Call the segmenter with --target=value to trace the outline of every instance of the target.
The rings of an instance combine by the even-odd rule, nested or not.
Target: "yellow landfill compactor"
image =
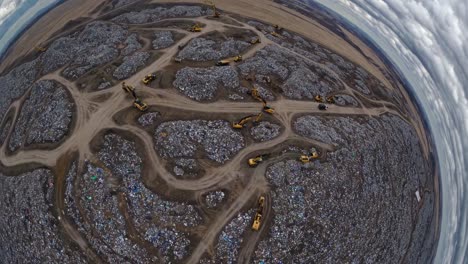
[[[264,196],[260,196],[258,203],[259,203],[257,211],[255,215],[254,220],[252,226],[252,230],[257,231],[258,231],[261,225],[262,218],[264,205],[265,198]]]
[[[242,57],[243,56],[240,55],[230,58],[218,61],[216,64],[216,66],[225,66],[229,64],[229,63],[233,61],[236,62],[242,61]]]
[[[260,155],[256,157],[252,158],[251,157],[248,161],[249,166],[251,167],[255,167],[260,163],[269,157],[268,156],[267,154],[263,154],[265,155]]]

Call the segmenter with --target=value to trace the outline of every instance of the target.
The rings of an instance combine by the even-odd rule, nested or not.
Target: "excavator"
[[[149,74],[144,77],[142,81],[145,85],[147,85],[152,82],[152,81],[156,79],[156,74],[152,73],[153,74]]]
[[[242,57],[243,56],[240,55],[230,58],[218,61],[216,64],[216,66],[225,66],[229,64],[229,63],[233,61],[236,62],[242,61]]]
[[[196,24],[192,26],[189,30],[191,32],[201,32],[203,28],[197,23]]]
[[[268,158],[268,154],[264,154],[253,158],[250,158],[248,161],[249,166],[251,167],[255,167],[260,163],[266,159]]]
[[[134,98],[134,102],[133,105],[139,110],[143,112],[147,110],[148,107],[146,103],[145,103],[138,97],[137,96],[135,92],[135,88],[133,86],[129,85],[128,85],[124,82],[122,82],[122,89],[126,92],[131,93]]]
[[[260,113],[256,115],[251,115],[244,117],[238,122],[234,122],[232,125],[233,128],[238,129],[242,129],[247,122],[251,120],[255,117],[256,117],[254,121],[252,122],[256,123],[260,121],[262,117],[262,115],[264,114]]]
[[[333,96],[328,96],[326,100],[328,102],[326,103],[333,104],[335,103],[335,97]]]
[[[258,201],[258,205],[257,212],[256,212],[252,226],[252,230],[257,231],[258,231],[261,225],[262,218],[264,206],[265,197],[261,195]]]
[[[301,155],[300,157],[300,161],[303,163],[308,163],[315,159],[317,159],[319,156],[317,152],[318,151],[313,151],[309,154],[311,155]]]
[[[209,0],[205,0],[204,3],[210,6],[211,6],[211,7],[213,10],[213,16],[211,17],[215,18],[219,18],[220,17],[220,13],[217,10],[215,5],[213,1]]]
[[[257,88],[254,87],[249,93],[251,95],[257,100],[258,100],[263,103],[263,108],[262,110],[267,113],[272,114],[275,112],[274,108],[268,106],[266,100],[261,97],[259,93]]]

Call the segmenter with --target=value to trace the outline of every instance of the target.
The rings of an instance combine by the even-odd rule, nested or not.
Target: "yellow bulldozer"
[[[147,85],[152,82],[152,81],[156,79],[156,74],[152,73],[153,74],[149,74],[144,77],[142,81],[143,83],[143,84]]]
[[[254,118],[255,118],[253,122],[256,123],[260,121],[263,115],[264,114],[260,113],[256,115],[251,115],[244,117],[238,122],[234,122],[232,125],[233,128],[238,129],[242,129],[246,123]]]
[[[250,158],[248,161],[249,166],[251,167],[255,167],[260,163],[267,159],[269,155],[267,154],[262,154],[264,155],[260,155],[253,158]]]
[[[216,63],[216,66],[224,66],[229,65],[230,62],[237,62],[242,61],[242,56],[240,55],[234,57],[221,60]]]
[[[201,32],[203,28],[197,23],[196,24],[192,26],[189,30],[191,32]]]
[[[263,211],[264,207],[265,197],[261,195],[258,201],[258,206],[257,211],[254,217],[254,220],[252,226],[252,230],[257,231],[259,230],[262,222]]]
[[[308,163],[315,159],[317,159],[319,156],[317,152],[318,151],[313,151],[309,154],[311,155],[301,155],[300,157],[300,161],[303,163]]]

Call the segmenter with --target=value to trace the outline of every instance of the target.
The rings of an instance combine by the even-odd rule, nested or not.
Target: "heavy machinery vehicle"
[[[278,38],[283,39],[283,36],[282,36],[276,32],[270,32],[271,35]]]
[[[152,73],[153,74],[149,74],[144,77],[142,81],[145,85],[147,85],[151,82],[156,79],[156,74]]]
[[[262,214],[258,212],[256,212],[252,226],[252,230],[257,231],[259,230],[261,223],[262,218]]]
[[[259,203],[259,208],[263,209],[261,210],[263,211],[264,204],[265,198],[264,196],[260,196],[258,203]]]
[[[272,107],[268,106],[266,100],[261,97],[259,93],[257,88],[253,87],[251,91],[248,92],[253,98],[260,101],[263,105],[262,111],[263,111],[267,113],[272,114],[276,111]]]
[[[251,40],[250,43],[252,44],[256,44],[261,43],[261,41],[259,37],[256,38]]]
[[[216,64],[216,66],[225,66],[229,64],[229,63],[233,61],[236,62],[242,61],[242,57],[243,56],[240,55],[230,58],[218,61]]]
[[[142,99],[139,98],[135,98],[134,102],[134,106],[139,110],[143,112],[147,110],[148,107],[147,104],[140,100]]]
[[[270,107],[271,106],[266,105],[266,102],[263,103],[263,108],[262,110],[267,113],[269,114],[273,114],[275,112],[274,108]]]
[[[45,52],[47,49],[45,47],[39,46],[37,46],[35,47],[36,51],[41,52]]]
[[[134,92],[135,88],[133,86],[129,85],[128,85],[124,82],[122,82],[122,89],[126,92],[130,93]]]
[[[318,95],[317,94],[314,98],[315,101],[318,102],[323,103],[324,101],[322,96]]]
[[[262,155],[260,155],[256,157],[252,158],[251,157],[248,161],[248,163],[250,167],[254,167],[258,165],[260,163],[268,158],[268,155],[266,154]]]
[[[145,103],[138,97],[137,96],[135,92],[135,88],[133,86],[129,85],[128,85],[124,82],[122,82],[122,88],[125,92],[130,93],[131,93],[134,99],[134,103],[133,104],[138,110],[142,111],[142,112],[147,110],[148,107],[146,103]]]
[[[210,5],[213,10],[213,16],[211,17],[215,18],[219,18],[220,17],[220,13],[217,10],[215,5],[213,1],[209,0],[205,0],[205,2],[204,0],[205,4]]]
[[[318,105],[318,109],[324,111],[328,109],[328,105],[327,107],[326,105],[321,103],[321,104]]]
[[[317,159],[319,157],[317,152],[315,151],[314,151],[309,154],[311,155],[301,155],[300,157],[300,161],[303,163],[308,163],[314,159]]]
[[[328,96],[326,100],[328,103],[333,104],[335,103],[335,97],[333,96]]]
[[[276,29],[274,30],[281,30],[282,29],[279,25],[275,24],[273,27]]]
[[[263,195],[259,197],[258,204],[257,212],[256,212],[252,226],[252,228],[254,231],[258,231],[261,225],[263,211],[265,199],[265,198]]]
[[[255,117],[256,117],[254,121],[252,122],[256,123],[260,121],[262,117],[262,113],[257,114],[259,115],[251,115],[244,117],[238,122],[234,122],[232,125],[233,128],[238,129],[242,129],[247,122],[251,120]]]
[[[203,28],[197,23],[196,24],[192,26],[189,30],[191,32],[201,32]]]

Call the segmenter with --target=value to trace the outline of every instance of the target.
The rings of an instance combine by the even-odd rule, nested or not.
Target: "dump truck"
[[[142,81],[145,85],[147,85],[152,82],[152,81],[156,79],[156,74],[152,73],[153,74],[149,74],[144,77]]]
[[[235,61],[233,62],[237,62],[242,61],[242,57],[243,56],[239,55],[231,58],[221,60],[216,63],[216,66],[225,66],[230,64],[228,63]]]

